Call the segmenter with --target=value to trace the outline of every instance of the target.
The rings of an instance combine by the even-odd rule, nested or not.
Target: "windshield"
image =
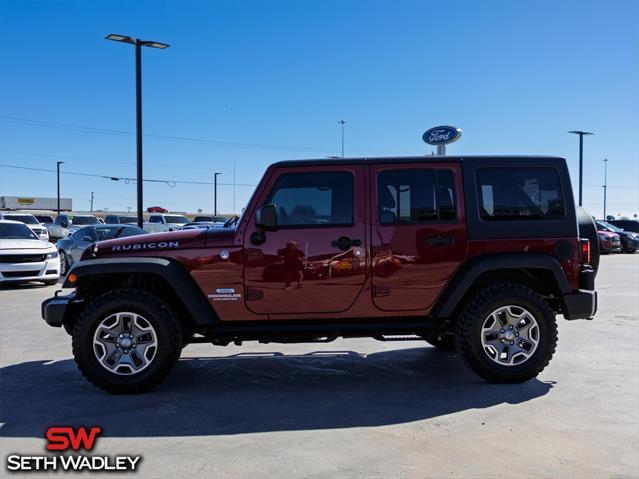
[[[39,223],[36,218],[32,215],[5,215],[6,219],[15,221],[19,221],[26,224],[35,224],[33,225],[39,224]]]
[[[131,226],[106,226],[94,228],[98,239],[98,241],[102,241],[117,238],[123,237],[132,236],[145,233],[145,231],[137,227]]]
[[[36,216],[37,220],[44,224],[52,224],[53,222],[53,218],[50,216]]]
[[[599,224],[609,231],[616,232],[616,233],[623,232],[624,230],[613,225],[607,222],[599,222]]]
[[[77,216],[72,218],[72,224],[77,225],[92,225],[100,223],[96,217],[89,216],[85,217],[79,217]]]
[[[31,229],[24,224],[6,223],[0,223],[0,239],[39,239]]]
[[[187,217],[180,215],[165,215],[165,219],[167,223],[189,223],[190,221]]]

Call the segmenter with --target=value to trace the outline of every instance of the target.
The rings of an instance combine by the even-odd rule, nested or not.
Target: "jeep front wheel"
[[[168,374],[179,358],[182,346],[182,332],[179,322],[169,307],[156,296],[143,290],[121,289],[106,293],[91,300],[76,320],[73,333],[73,351],[75,360],[82,374],[92,383],[98,387],[113,393],[137,393],[146,391],[161,382]]]
[[[456,348],[463,361],[477,374],[490,382],[507,383],[521,382],[534,378],[547,366],[555,351],[557,340],[557,329],[555,315],[546,301],[533,290],[518,284],[498,284],[481,289],[475,293],[463,308],[456,321]]]

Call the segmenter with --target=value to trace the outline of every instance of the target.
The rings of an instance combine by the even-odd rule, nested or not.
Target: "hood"
[[[206,247],[221,247],[226,246],[228,247],[233,246],[233,242],[235,237],[235,228],[210,228],[206,230]]]
[[[41,250],[44,252],[45,250],[56,249],[51,243],[40,240],[32,239],[0,239],[0,250],[29,249]]]
[[[180,231],[144,234],[98,242],[97,245],[97,256],[126,254],[131,255],[142,252],[148,253],[191,248],[200,248],[205,246],[205,231],[201,230],[187,230]]]

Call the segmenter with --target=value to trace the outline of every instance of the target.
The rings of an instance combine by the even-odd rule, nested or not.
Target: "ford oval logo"
[[[462,133],[461,129],[451,126],[438,126],[430,129],[425,132],[422,137],[424,142],[433,145],[443,145],[451,143],[459,139]]]

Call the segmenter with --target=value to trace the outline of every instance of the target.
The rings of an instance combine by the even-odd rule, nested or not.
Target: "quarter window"
[[[323,172],[321,173],[300,173],[284,174],[278,177],[274,186],[265,203],[276,205],[278,227],[297,226],[312,226],[353,225],[353,175],[348,172]]]
[[[414,224],[453,220],[456,216],[454,182],[453,172],[449,170],[441,170],[430,169],[426,170],[387,170],[378,174],[378,194],[379,216],[380,224]]]
[[[557,171],[551,168],[512,167],[501,167],[499,168],[481,168],[476,171],[477,186],[479,198],[480,218],[485,221],[552,220],[564,218],[564,203],[559,178]]]

